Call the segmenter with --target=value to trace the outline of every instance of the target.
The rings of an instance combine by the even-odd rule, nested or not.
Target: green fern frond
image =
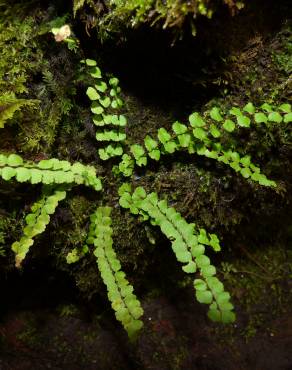
[[[87,58],[84,62],[87,65],[88,73],[98,82],[93,86],[88,87],[86,94],[92,102],[91,107],[91,111],[93,114],[92,121],[97,128],[105,127],[104,131],[98,131],[96,134],[96,140],[100,142],[112,142],[104,148],[100,148],[98,152],[101,159],[104,160],[117,156],[121,156],[123,153],[123,149],[122,144],[126,141],[125,127],[127,123],[127,120],[125,116],[121,114],[117,114],[124,103],[119,96],[121,90],[119,86],[119,80],[114,77],[109,79],[108,84],[103,80],[101,71],[97,65],[96,61]]]
[[[201,115],[196,112],[190,115],[189,120],[189,126],[175,121],[172,126],[172,131],[168,131],[164,128],[160,128],[157,133],[157,138],[154,138],[149,135],[145,137],[143,145],[135,144],[130,147],[130,153],[122,155],[122,160],[119,165],[119,171],[126,176],[131,176],[133,172],[135,163],[138,166],[146,166],[149,158],[159,162],[161,155],[168,154],[183,150],[191,154],[195,154],[216,160],[222,162],[230,167],[244,178],[257,182],[261,185],[271,187],[276,187],[275,181],[269,180],[261,171],[259,167],[252,163],[250,156],[241,156],[237,151],[227,148],[220,142],[220,138],[223,132],[226,134],[233,132],[236,128],[249,128],[251,124],[270,124],[291,123],[292,119],[291,104],[283,104],[277,108],[266,104],[257,109],[250,103],[249,103],[241,109],[234,107],[223,117],[222,113],[219,108],[215,107]]]
[[[204,229],[198,230],[194,224],[190,224],[173,208],[168,206],[166,200],[159,200],[156,193],[146,194],[145,190],[141,187],[136,188],[133,194],[130,194],[129,189],[125,187],[121,192],[120,205],[135,214],[141,214],[146,220],[149,216],[151,221],[154,225],[159,226],[163,234],[165,234],[172,244],[172,248],[178,261],[184,264],[182,268],[185,273],[199,273],[199,278],[194,279],[194,287],[196,291],[196,297],[198,301],[209,305],[209,309],[208,316],[214,321],[220,321],[225,323],[229,323],[235,321],[235,315],[233,311],[233,306],[230,302],[230,294],[224,291],[224,286],[215,275],[217,269],[210,263],[210,259],[205,254],[205,249],[204,245],[212,246],[215,250],[220,250],[218,237],[213,235],[209,237]]]
[[[96,172],[94,167],[84,165],[78,162],[71,164],[69,162],[56,159],[42,160],[40,162],[36,163],[25,161],[18,155],[14,154],[6,155],[0,153],[0,177],[7,182],[14,178],[19,182],[29,182],[32,184],[36,184],[41,183],[49,185],[54,184],[83,184],[87,186],[93,187],[96,191],[100,191],[102,188],[101,180],[96,176]]]
[[[12,248],[15,254],[15,264],[17,268],[21,267],[22,262],[25,258],[30,248],[34,243],[34,237],[44,232],[46,228],[50,221],[50,215],[54,214],[59,202],[66,198],[66,191],[60,188],[56,189],[49,187],[44,187],[42,197],[36,202],[32,205],[31,212],[25,217],[26,225],[23,230],[23,235],[20,240],[13,243]]]
[[[116,318],[121,322],[128,334],[130,339],[134,339],[143,326],[143,322],[140,319],[143,314],[143,310],[139,301],[133,292],[133,288],[129,283],[124,272],[121,271],[121,265],[112,246],[113,242],[112,237],[111,219],[110,215],[111,211],[111,207],[99,207],[91,217],[91,223],[87,243],[90,244],[94,244],[95,248],[94,255],[96,255],[98,267],[104,282],[107,287],[108,297],[115,312]]]
[[[6,121],[12,118],[13,118],[15,112],[20,110],[25,106],[31,106],[35,105],[38,101],[37,100],[19,99],[16,98],[11,95],[3,95],[1,96],[0,97],[0,128],[4,128]]]

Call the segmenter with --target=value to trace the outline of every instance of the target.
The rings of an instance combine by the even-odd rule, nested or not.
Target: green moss
[[[92,26],[97,26],[100,38],[104,39],[110,36],[114,33],[120,34],[126,27],[133,28],[145,24],[152,26],[157,26],[164,29],[174,29],[176,33],[181,33],[184,25],[187,24],[193,35],[197,34],[195,22],[196,18],[201,17],[211,18],[213,14],[218,8],[223,7],[229,8],[230,13],[234,15],[244,6],[244,1],[237,1],[231,2],[221,1],[217,2],[213,0],[193,0],[186,2],[175,0],[158,1],[150,0],[115,0],[110,2],[107,6],[102,9],[94,0],[87,0],[83,1],[75,0],[74,12],[75,12],[83,7],[87,3],[96,14],[96,18],[87,18],[87,26],[89,30]]]

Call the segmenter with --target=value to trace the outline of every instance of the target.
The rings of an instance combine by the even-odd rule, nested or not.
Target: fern
[[[143,324],[140,318],[143,314],[143,310],[139,302],[133,292],[133,288],[129,283],[121,269],[121,265],[112,246],[113,243],[112,239],[111,216],[110,218],[111,208],[109,207],[99,207],[91,217],[91,223],[87,243],[95,245],[94,255],[96,255],[98,267],[104,282],[107,287],[109,299],[115,312],[116,317],[122,324],[126,330],[130,339],[135,339],[136,335],[142,329]]]
[[[91,107],[91,112],[94,114],[92,119],[95,126],[99,128],[105,127],[105,129],[96,133],[96,140],[100,142],[112,142],[104,148],[100,148],[98,151],[99,155],[102,160],[106,160],[113,157],[123,155],[123,150],[122,143],[126,140],[126,135],[124,129],[127,123],[126,116],[119,114],[115,114],[114,112],[122,107],[124,103],[119,96],[121,90],[119,86],[119,80],[114,77],[109,80],[108,84],[104,81],[103,81],[101,72],[97,65],[96,61],[90,59],[86,59],[85,62],[89,69],[90,74],[97,82],[94,87],[90,86],[87,90],[87,95],[92,102]]]
[[[7,95],[4,95],[0,96],[0,128],[4,128],[4,126],[7,120],[13,118],[15,112],[21,109],[25,106],[32,106],[36,104],[37,100],[19,99],[16,98],[11,95],[5,94]]]
[[[243,176],[266,186],[276,186],[275,182],[267,179],[256,165],[252,163],[249,156],[241,156],[228,142],[228,135],[238,129],[246,129],[259,124],[271,125],[292,122],[291,106],[287,103],[275,108],[265,103],[259,110],[250,103],[242,108],[234,107],[223,114],[217,106],[201,115],[197,112],[190,115],[188,125],[177,122],[173,123],[171,132],[162,127],[158,131],[156,137],[146,136],[142,145],[134,143],[127,150],[125,128],[127,124],[127,118],[119,112],[123,105],[118,79],[114,77],[105,82],[95,60],[87,59],[82,61],[94,82],[86,91],[91,103],[92,121],[97,128],[96,139],[99,144],[105,144],[98,151],[100,158],[106,160],[116,156],[123,157],[118,167],[119,171],[126,176],[131,176],[136,166],[146,166],[149,159],[159,161],[162,155],[184,150],[191,154],[198,154],[224,163]],[[227,323],[235,321],[235,316],[229,294],[216,276],[216,270],[205,253],[206,246],[217,252],[221,250],[218,238],[215,234],[209,234],[203,229],[189,223],[164,200],[159,200],[156,193],[147,194],[143,188],[139,187],[132,193],[130,186],[125,184],[119,189],[120,205],[160,228],[162,232],[171,242],[172,249],[178,261],[183,264],[182,269],[188,274],[194,274],[194,286],[198,302],[209,305],[208,315],[212,320]],[[35,163],[24,160],[16,154],[0,154],[0,177],[6,181],[28,182],[32,184],[45,184],[42,196],[31,208],[31,213],[26,216],[26,224],[21,239],[12,244],[12,248],[16,255],[16,266],[20,267],[34,241],[35,237],[45,231],[50,219],[50,215],[54,213],[59,202],[66,197],[66,188],[58,186],[82,184],[93,187],[97,191],[102,189],[101,181],[96,175],[96,168],[78,163],[73,164],[53,158]],[[143,309],[125,275],[121,270],[121,266],[113,247],[110,207],[99,207],[92,216],[86,243],[82,248],[74,248],[67,256],[67,263],[75,263],[89,251],[88,245],[94,245],[94,253],[102,279],[107,287],[108,296],[117,318],[125,328],[130,338],[134,339],[143,326],[142,320]],[[56,107],[56,112],[51,108],[48,122],[59,122],[59,118],[70,109],[70,101],[64,97]],[[58,85],[50,71],[42,68],[44,82],[60,101]],[[14,112],[28,102],[18,99],[19,106],[9,105],[6,100],[0,113],[0,128],[2,113],[5,121],[13,116]],[[18,74],[15,78],[20,87],[16,92],[25,92],[26,74],[22,81]],[[85,4],[86,0],[73,0],[74,15]],[[227,147],[221,143],[222,138],[227,139]],[[56,125],[50,123],[50,127],[55,131]]]
[[[133,172],[135,164],[141,167],[147,165],[148,157],[154,160],[159,161],[162,154],[171,154],[176,151],[185,150],[191,154],[195,153],[199,155],[214,159],[229,166],[235,171],[245,178],[249,178],[263,186],[275,187],[276,183],[262,174],[260,168],[251,162],[251,159],[249,155],[242,156],[236,151],[224,147],[219,140],[223,132],[231,133],[238,127],[248,128],[252,123],[255,124],[263,123],[270,124],[288,123],[292,122],[292,114],[290,104],[283,104],[276,109],[267,104],[262,105],[261,109],[256,109],[250,102],[241,110],[234,106],[226,115],[224,120],[219,108],[215,107],[205,113],[203,117],[198,113],[191,114],[189,118],[189,126],[176,121],[172,126],[172,132],[168,132],[165,128],[160,128],[155,139],[149,135],[145,137],[143,145],[135,144],[130,146],[130,153],[122,155],[122,160],[119,165],[119,171],[126,176],[131,176]]]
[[[50,215],[54,214],[59,202],[66,198],[66,191],[63,189],[56,189],[49,187],[44,187],[42,197],[36,202],[32,205],[31,212],[25,217],[26,225],[23,230],[23,235],[20,240],[13,243],[12,248],[15,254],[15,264],[17,268],[21,267],[21,263],[22,263],[34,242],[34,237],[44,232],[46,228],[50,221]]]
[[[172,248],[178,261],[184,264],[182,268],[185,273],[194,273],[199,269],[200,278],[194,280],[194,287],[196,291],[196,297],[198,301],[209,305],[209,309],[208,316],[214,321],[220,321],[225,323],[229,323],[235,321],[235,315],[233,311],[233,306],[230,302],[230,297],[229,293],[225,292],[223,284],[214,276],[216,273],[216,268],[210,263],[210,259],[205,254],[205,249],[204,245],[212,246],[214,250],[220,250],[219,241],[216,235],[213,234],[209,237],[204,229],[197,230],[195,224],[189,224],[185,220],[174,208],[168,206],[165,200],[159,201],[158,197],[156,193],[146,194],[145,190],[141,187],[136,188],[132,196],[126,186],[119,191],[121,195],[120,202],[121,207],[128,208],[134,214],[142,214],[144,219],[150,217],[152,224],[159,226],[163,234],[165,234],[172,244]]]
[[[7,182],[14,178],[19,182],[29,182],[32,184],[36,184],[41,183],[49,185],[50,184],[82,184],[93,187],[97,191],[102,189],[101,181],[96,176],[94,167],[82,165],[83,164],[77,162],[72,165],[69,162],[56,159],[42,160],[37,163],[29,162],[25,162],[19,155],[13,154],[8,155],[0,154],[0,177]]]

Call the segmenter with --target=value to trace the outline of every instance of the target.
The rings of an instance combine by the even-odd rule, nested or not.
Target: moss
[[[244,1],[221,1],[217,2],[212,0],[192,0],[187,2],[183,2],[179,0],[156,1],[152,0],[133,0],[123,1],[115,0],[109,3],[102,5],[93,0],[82,1],[82,2],[75,0],[75,11],[80,10],[84,4],[88,4],[88,10],[83,11],[81,16],[86,23],[87,31],[91,28],[96,26],[99,33],[99,37],[103,40],[116,34],[121,35],[126,28],[132,28],[143,25],[155,26],[159,28],[168,29],[174,29],[176,35],[182,35],[184,26],[188,25],[188,31],[196,36],[196,19],[202,17],[211,18],[214,12],[221,8],[226,9],[233,15],[244,7]]]

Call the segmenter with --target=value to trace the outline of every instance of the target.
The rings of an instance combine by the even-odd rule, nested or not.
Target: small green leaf
[[[208,290],[204,291],[198,291],[197,289],[196,293],[196,297],[198,301],[199,302],[204,304],[208,304],[212,303],[213,299],[212,293],[209,291]]]
[[[100,78],[102,77],[101,72],[101,70],[97,67],[96,66],[90,69],[90,75],[94,78]]]
[[[266,115],[264,113],[258,112],[260,113],[255,113],[254,118],[256,123],[267,123],[268,119]]]
[[[209,240],[207,236],[206,230],[201,228],[199,231],[198,242],[202,244],[209,245]]]
[[[90,100],[94,100],[92,101],[100,99],[100,96],[98,92],[92,87],[88,87],[88,88],[86,92],[86,93]]]
[[[221,115],[220,110],[218,107],[213,107],[210,112],[210,117],[214,120],[218,122],[221,122],[223,119]]]
[[[170,141],[164,144],[164,148],[167,153],[174,153],[177,148],[177,144],[173,141]]]
[[[267,104],[269,103],[264,103],[261,107],[264,111],[268,112],[272,112],[272,108],[271,105]]]
[[[187,126],[186,126],[182,124],[177,121],[172,125],[173,132],[174,131],[176,135],[185,134],[183,133],[187,132]]]
[[[249,178],[252,174],[249,168],[247,167],[243,168],[242,168],[240,172],[243,177],[245,178]]]
[[[119,118],[119,126],[124,127],[127,125],[127,120],[125,116],[124,115],[120,115]]]
[[[245,156],[240,159],[240,163],[245,167],[249,167],[251,163],[251,157],[247,155],[248,156]]]
[[[133,154],[135,159],[137,160],[141,157],[145,155],[145,151],[143,147],[141,145],[135,144],[130,147],[130,150],[132,154]]]
[[[285,103],[279,106],[279,110],[280,110],[285,113],[290,113],[291,111],[291,104],[287,103]]]
[[[114,109],[117,109],[118,107],[118,101],[117,100],[113,100],[111,103],[111,107]]]
[[[179,262],[186,263],[190,262],[192,258],[191,254],[187,251],[181,251],[183,252],[178,252],[176,253],[176,257]]]
[[[276,112],[271,112],[270,114],[269,112],[268,119],[268,120],[272,122],[281,123],[282,121],[282,117],[280,113]]]
[[[204,246],[199,244],[199,245],[192,246],[191,248],[191,252],[193,257],[197,257],[203,254],[204,254],[205,250],[205,247]]]
[[[7,163],[7,157],[2,154],[0,154],[0,166],[5,166]]]
[[[99,115],[103,113],[104,111],[103,107],[100,106],[99,103],[98,103],[94,101],[91,106],[91,112],[97,115]]]
[[[235,116],[238,117],[242,116],[242,114],[241,110],[237,107],[232,107],[229,111],[230,114]]]
[[[86,59],[85,61],[88,66],[93,67],[97,65],[96,61],[91,59]]]
[[[224,303],[229,302],[230,298],[231,298],[229,293],[227,292],[223,292],[219,294],[218,295],[216,299],[217,302],[219,306]]]
[[[17,181],[22,182],[28,181],[30,179],[31,175],[29,170],[25,168],[17,168],[16,171],[16,177]]]
[[[105,124],[105,120],[104,120],[102,115],[94,115],[92,119],[94,124],[99,127],[104,126]]]
[[[144,140],[145,146],[148,152],[150,152],[154,149],[157,148],[158,144],[155,140],[148,135],[147,135]]]
[[[160,128],[158,131],[158,135],[157,135],[160,142],[164,144],[165,143],[166,143],[171,139],[171,135],[169,134],[165,128]]]
[[[23,163],[23,159],[19,156],[15,154],[11,154],[8,156],[7,163],[8,165],[13,167],[16,166],[21,166]]]
[[[221,135],[221,133],[217,127],[213,124],[211,124],[210,128],[210,132],[213,137],[215,138],[219,138]]]
[[[232,120],[228,119],[224,121],[223,127],[224,129],[229,132],[233,132],[235,128],[235,124]]]
[[[149,157],[157,161],[159,161],[160,157],[160,150],[156,149],[155,149],[150,152],[149,153]]]
[[[147,195],[145,189],[142,187],[137,187],[134,192],[132,197],[134,201],[134,199],[145,199]]]
[[[1,174],[2,178],[6,181],[8,181],[13,177],[16,175],[16,169],[9,167],[4,167],[2,170]]]
[[[237,122],[239,126],[244,127],[250,127],[250,122],[251,122],[249,117],[242,115],[238,116],[237,117]]]
[[[222,311],[222,322],[225,324],[233,323],[236,319],[236,317],[234,313],[235,312],[229,311]]]
[[[205,125],[205,123],[201,116],[200,117],[199,113],[196,112],[194,113],[189,116],[189,120],[190,124],[193,128],[200,127],[204,127]]]
[[[224,301],[219,304],[218,302],[218,304],[219,308],[223,311],[230,311],[234,309],[234,307],[232,303],[228,301]]]
[[[216,322],[220,322],[221,320],[221,314],[219,310],[217,309],[210,309],[208,312],[208,316],[212,321]]]
[[[186,148],[189,146],[191,139],[191,138],[190,134],[186,133],[187,134],[178,135],[178,140],[181,147]]]
[[[284,115],[284,121],[285,123],[289,123],[292,122],[292,112],[290,113],[288,113]]]
[[[201,273],[204,277],[208,277],[212,276],[216,274],[216,268],[214,266],[210,265],[209,266],[203,267],[201,269]]]
[[[213,249],[213,250],[217,252],[221,250],[220,243],[218,238],[216,234],[210,234],[210,245]]]
[[[195,290],[200,291],[206,291],[207,289],[207,287],[206,282],[201,279],[195,279],[194,282],[194,286]]]
[[[203,129],[199,127],[193,130],[193,133],[194,137],[200,140],[204,141],[207,137],[207,132]]]
[[[147,157],[145,156],[146,157],[141,157],[136,161],[137,165],[141,167],[142,166],[146,166],[147,164]]]
[[[119,82],[118,78],[114,77],[110,79],[109,82],[110,85],[116,87],[118,86]]]
[[[182,267],[183,271],[187,273],[195,273],[196,271],[196,266],[195,262],[191,261],[188,264]]]
[[[206,279],[207,283],[211,290],[215,293],[220,293],[224,291],[224,287],[222,283],[221,283],[217,277],[211,276],[213,277],[207,277]]]
[[[120,198],[119,201],[120,206],[124,208],[130,208],[130,207],[132,204],[133,203],[131,195],[127,192],[124,192]]]
[[[244,106],[243,111],[244,111],[250,114],[254,114],[255,113],[255,109],[254,105],[250,102],[248,103]]]
[[[103,98],[105,99],[99,99],[100,104],[105,108],[108,108],[110,106],[111,102],[110,98],[108,97]]]
[[[199,268],[205,267],[210,265],[210,261],[209,257],[208,257],[204,255],[201,255],[196,258],[196,262]]]
[[[99,91],[104,93],[107,89],[107,86],[105,82],[102,81],[98,83],[99,84],[94,85],[95,89]]]

